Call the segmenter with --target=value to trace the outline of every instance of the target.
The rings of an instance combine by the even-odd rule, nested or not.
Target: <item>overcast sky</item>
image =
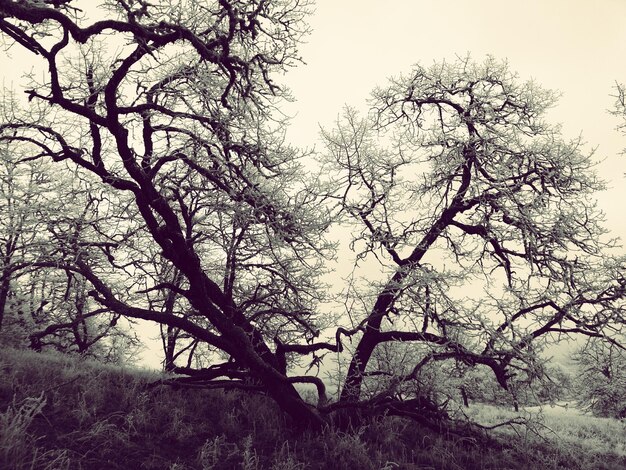
[[[600,203],[607,215],[608,225],[614,234],[626,239],[626,221],[624,206],[626,202],[626,156],[618,155],[626,145],[626,138],[614,129],[620,121],[608,113],[615,100],[611,96],[616,81],[626,82],[626,0],[529,0],[522,2],[495,0],[349,0],[319,0],[310,22],[313,31],[300,51],[306,64],[290,72],[285,80],[298,101],[289,110],[297,114],[289,134],[290,140],[305,145],[314,145],[318,137],[318,124],[331,127],[344,104],[361,107],[375,85],[384,85],[388,77],[409,71],[414,63],[429,65],[436,61],[451,60],[470,53],[475,60],[482,61],[487,54],[509,61],[511,70],[519,72],[520,79],[533,79],[542,86],[562,92],[558,105],[550,114],[551,122],[563,124],[564,135],[574,138],[581,133],[590,148],[598,146],[596,159],[605,159],[599,169],[603,178],[610,179],[611,190],[600,196]]]
[[[528,0],[522,3],[504,0],[388,0],[318,0],[316,9],[310,20],[312,32],[300,49],[306,63],[288,74],[285,80],[297,100],[289,109],[295,116],[288,136],[291,141],[307,146],[318,145],[319,125],[331,127],[345,104],[365,109],[365,101],[373,87],[386,84],[388,77],[409,72],[415,62],[425,66],[444,60],[453,61],[455,57],[470,54],[474,60],[481,61],[488,55],[508,60],[511,70],[518,72],[521,80],[532,79],[545,88],[558,90],[562,95],[556,107],[550,111],[549,121],[562,124],[564,137],[577,138],[581,133],[589,149],[597,147],[595,158],[602,161],[598,168],[599,173],[608,183],[609,189],[597,197],[607,219],[606,225],[613,235],[626,239],[626,157],[620,154],[626,146],[626,137],[616,130],[619,120],[607,111],[614,106],[615,82],[626,82],[626,0]],[[565,362],[571,348],[563,346],[549,351],[558,362]]]
[[[533,79],[544,87],[561,91],[562,95],[558,105],[551,113],[551,122],[562,123],[565,136],[575,137],[582,133],[590,148],[597,146],[596,158],[605,160],[599,167],[602,178],[609,180],[610,190],[600,196],[600,204],[607,215],[607,225],[614,234],[626,239],[626,176],[626,158],[619,153],[626,146],[626,137],[614,130],[619,121],[608,113],[615,99],[611,97],[616,80],[626,82],[626,0],[528,0],[522,3],[504,0],[348,0],[319,0],[309,21],[313,31],[301,47],[301,54],[307,64],[291,71],[284,79],[297,100],[287,111],[296,115],[288,136],[293,143],[305,146],[318,144],[319,125],[332,126],[344,104],[362,107],[370,91],[377,85],[384,85],[388,76],[410,72],[412,64],[418,63],[427,66],[436,61],[447,60],[470,53],[475,60],[482,61],[487,54],[509,61],[510,68],[520,73],[520,79]],[[5,77],[4,84],[10,86],[24,58],[15,52],[12,58],[0,57],[0,77]]]
[[[614,234],[626,240],[626,220],[624,208],[626,201],[626,157],[619,153],[626,146],[626,137],[614,129],[620,121],[608,113],[615,100],[611,96],[616,81],[626,82],[626,0],[527,0],[523,3],[509,0],[344,0],[318,0],[309,22],[313,30],[300,49],[306,64],[290,71],[283,80],[291,89],[297,101],[288,108],[288,112],[295,115],[288,137],[296,144],[311,146],[318,142],[319,125],[332,126],[344,104],[362,107],[370,91],[377,85],[384,85],[390,76],[409,72],[415,62],[426,66],[444,59],[450,61],[470,53],[475,60],[482,61],[488,53],[499,59],[508,59],[511,69],[518,72],[521,79],[533,79],[544,87],[561,91],[562,96],[556,108],[551,111],[552,122],[562,124],[565,135],[573,138],[581,133],[591,149],[597,146],[596,158],[604,160],[599,169],[601,176],[608,181],[611,189],[598,197],[607,217],[607,225]],[[33,61],[32,55],[14,51],[10,59],[0,55],[0,77],[5,86],[16,86],[18,72],[29,69]]]

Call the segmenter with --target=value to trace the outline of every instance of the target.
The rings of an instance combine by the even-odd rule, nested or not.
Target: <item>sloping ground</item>
[[[51,356],[0,348],[0,468],[5,469],[248,469],[300,470],[307,469],[553,469],[626,469],[626,458],[602,451],[598,453],[553,440],[544,441],[518,427],[501,438],[480,433],[444,435],[420,429],[414,422],[390,417],[378,419],[349,432],[329,428],[321,435],[294,435],[283,416],[270,401],[263,397],[211,391],[149,387],[159,377],[152,373],[112,367],[55,355]]]
[[[555,444],[564,449],[575,449],[589,455],[599,455],[614,454],[626,459],[626,420],[618,420],[610,418],[595,417],[577,407],[575,403],[567,402],[562,402],[554,405],[527,407],[518,413],[493,406],[480,404],[472,407],[467,414],[477,422],[487,426],[491,426],[497,423],[520,418],[530,421],[530,431],[548,437]],[[503,428],[501,432],[511,435],[516,431],[510,428]],[[519,426],[516,433],[522,432]],[[527,433],[527,428],[522,431]]]

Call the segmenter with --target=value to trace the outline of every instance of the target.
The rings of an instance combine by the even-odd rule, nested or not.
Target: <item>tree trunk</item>
[[[460,387],[460,390],[464,406],[467,407],[469,407],[469,403],[467,394],[465,388],[466,387]]]
[[[176,350],[177,341],[180,329],[167,325],[164,332],[161,326],[161,334],[164,351],[164,370],[169,372],[175,368]],[[168,314],[173,314],[176,300],[178,295],[174,290],[169,290],[163,304],[163,313]],[[179,287],[182,281],[182,274],[180,270],[176,269],[172,276],[171,282],[174,286]]]
[[[299,428],[307,428],[321,431],[326,422],[317,409],[303,400],[292,383],[288,381],[286,375],[279,370],[273,353],[270,352],[265,343],[254,343],[247,332],[236,326],[224,331],[224,335],[235,345],[236,354],[234,356],[236,361],[247,366],[250,370],[253,376],[260,380],[264,388],[280,407],[284,411],[294,420],[294,424]],[[270,355],[275,360],[269,364]]]
[[[264,389],[283,411],[292,417],[297,427],[320,430],[327,424],[317,409],[303,400],[292,383],[288,381],[285,371],[281,369],[281,362],[266,344],[262,335],[236,307],[232,300],[217,290],[215,294],[211,292],[215,287],[197,262],[197,265],[178,266],[190,281],[190,288],[192,305],[201,312],[206,312],[209,319],[222,336],[231,346],[224,350],[239,364],[249,370],[252,377],[260,381]],[[189,257],[195,261],[195,253]],[[220,311],[215,311],[216,304]]]
[[[359,400],[365,371],[370,358],[375,348],[378,343],[375,338],[375,334],[368,334],[367,330],[363,337],[359,343],[351,361],[340,397],[340,402],[355,402]]]
[[[358,401],[360,395],[364,374],[372,353],[379,342],[380,329],[382,321],[395,299],[400,285],[413,268],[412,266],[417,266],[430,247],[434,243],[445,228],[461,209],[455,205],[461,201],[467,190],[467,182],[465,182],[458,191],[449,207],[444,210],[437,221],[424,236],[420,242],[414,249],[410,256],[405,260],[406,264],[399,266],[378,297],[365,326],[365,331],[353,356],[339,401]]]
[[[0,331],[2,330],[4,317],[5,317],[5,313],[8,297],[10,289],[10,279],[8,273],[3,273],[2,277],[0,280]]]
[[[177,340],[177,333],[178,329],[170,326],[166,326],[164,332],[162,326],[161,330],[161,334],[163,338],[164,352],[164,369],[166,372],[170,372],[174,370],[175,366],[175,352]]]

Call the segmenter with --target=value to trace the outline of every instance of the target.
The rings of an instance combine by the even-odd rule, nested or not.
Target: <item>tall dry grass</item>
[[[624,426],[617,422],[585,419],[565,421],[545,416],[535,419],[526,427],[502,428],[490,433],[465,431],[455,434],[434,432],[419,427],[415,422],[394,417],[379,417],[351,431],[328,428],[321,434],[294,433],[287,419],[268,398],[227,392],[149,387],[159,376],[155,373],[109,366],[58,355],[45,355],[0,348],[0,468],[5,469],[216,469],[276,470],[355,469],[541,469],[626,468],[622,438],[617,437]],[[484,423],[511,418],[508,411],[476,405],[469,412]],[[538,428],[544,435],[534,433]]]

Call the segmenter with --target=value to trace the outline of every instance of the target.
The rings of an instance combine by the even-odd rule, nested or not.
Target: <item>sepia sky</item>
[[[310,21],[312,32],[300,49],[305,64],[289,72],[284,81],[296,99],[287,111],[294,116],[287,138],[295,144],[320,147],[319,126],[332,127],[345,103],[366,111],[366,98],[376,85],[384,86],[389,77],[410,71],[413,64],[429,65],[444,60],[450,61],[469,53],[474,60],[481,61],[488,55],[508,60],[510,69],[518,73],[520,80],[533,80],[543,87],[561,92],[561,97],[548,116],[549,122],[562,125],[564,138],[577,138],[581,134],[589,152],[595,148],[594,160],[599,161],[598,172],[609,188],[598,196],[599,207],[606,213],[606,226],[612,235],[626,241],[626,155],[620,155],[626,147],[626,136],[615,130],[620,120],[607,112],[614,106],[615,82],[626,82],[626,0],[529,0],[524,3],[496,0],[390,0],[319,0]],[[563,345],[549,350],[549,354],[557,361],[566,363],[572,346]]]
[[[376,85],[385,85],[388,77],[409,71],[415,62],[427,66],[434,62],[471,54],[473,60],[482,61],[488,53],[499,59],[508,59],[511,70],[518,72],[521,80],[533,79],[542,86],[563,93],[559,102],[550,113],[550,122],[563,124],[564,136],[574,138],[581,134],[590,149],[597,147],[595,158],[602,161],[598,169],[602,178],[608,181],[609,189],[599,196],[599,202],[607,217],[607,226],[613,234],[626,240],[626,220],[624,206],[626,202],[626,157],[619,154],[626,146],[626,137],[616,130],[619,120],[608,113],[615,100],[612,96],[616,81],[626,82],[626,0],[528,0],[522,4],[508,0],[388,0],[318,0],[309,21],[312,31],[300,48],[304,64],[292,70],[282,79],[297,100],[286,108],[287,114],[295,116],[287,137],[295,144],[305,146],[319,145],[319,126],[331,127],[345,104],[365,110],[367,96]],[[0,84],[18,89],[19,74],[29,70],[37,62],[33,56],[14,50],[10,57],[0,53]]]
[[[281,81],[290,88],[296,100],[286,108],[287,113],[294,116],[287,138],[296,145],[321,147],[318,138],[320,125],[331,128],[345,103],[365,110],[368,93],[377,85],[384,86],[388,77],[410,71],[412,64],[419,63],[425,66],[444,59],[450,61],[470,53],[474,60],[482,61],[488,53],[499,59],[508,59],[511,70],[519,72],[520,80],[532,79],[544,87],[560,91],[562,96],[558,104],[550,113],[549,121],[563,124],[563,134],[575,139],[581,132],[589,150],[597,146],[595,158],[602,161],[598,172],[608,183],[610,189],[599,195],[599,204],[607,216],[607,226],[613,235],[626,239],[626,157],[619,154],[626,146],[626,137],[614,129],[621,122],[607,111],[613,106],[615,81],[626,82],[626,0],[528,0],[522,3],[509,0],[353,0],[318,0],[313,14],[308,20],[313,31],[299,49],[306,64],[290,71]],[[18,70],[29,71],[33,58],[13,53],[11,57],[0,54],[0,83],[18,88]],[[146,365],[158,367],[157,358],[148,352],[141,361]]]
[[[597,147],[595,158],[603,161],[599,168],[600,175],[609,182],[610,189],[599,197],[600,205],[607,215],[607,225],[614,234],[626,239],[626,156],[618,155],[626,145],[626,137],[614,129],[620,121],[608,113],[615,100],[612,96],[616,81],[626,82],[626,0],[529,0],[524,3],[498,0],[388,0],[319,0],[310,22],[312,32],[300,49],[306,64],[288,73],[284,81],[290,88],[297,101],[289,107],[289,113],[295,116],[288,137],[294,143],[311,146],[318,144],[319,124],[330,128],[345,104],[362,108],[370,91],[377,85],[385,85],[388,77],[410,71],[412,64],[419,63],[426,66],[444,59],[450,61],[470,53],[474,60],[482,61],[488,53],[499,59],[508,59],[511,70],[518,72],[521,80],[533,79],[542,86],[563,93],[559,103],[549,114],[550,123],[562,123],[565,137],[577,138],[581,133],[589,149]]]

